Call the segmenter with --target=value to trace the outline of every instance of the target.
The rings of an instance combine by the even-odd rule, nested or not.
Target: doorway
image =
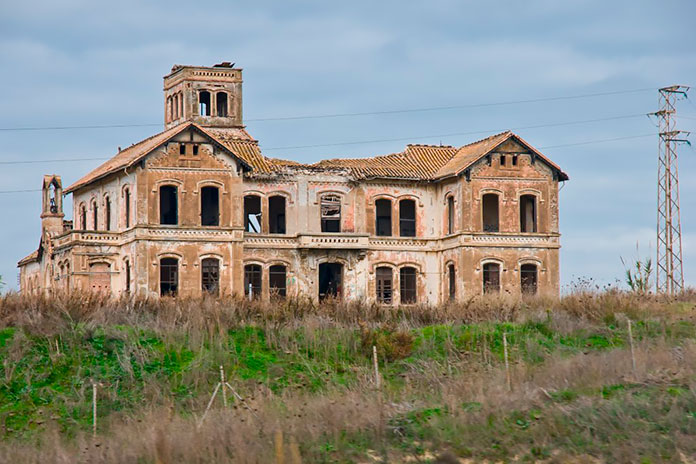
[[[323,263],[319,265],[319,300],[321,301],[327,298],[341,298],[342,292],[342,281],[343,265],[339,263]]]

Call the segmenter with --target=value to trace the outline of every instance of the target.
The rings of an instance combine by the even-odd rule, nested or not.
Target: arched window
[[[262,222],[261,199],[258,195],[248,195],[244,197],[244,211],[245,231],[251,233],[262,233]]]
[[[536,264],[523,264],[520,269],[521,287],[522,293],[533,295],[537,293],[538,272]]]
[[[93,217],[92,218],[93,230],[98,230],[98,205],[95,199],[92,202],[92,213]]]
[[[412,304],[417,302],[417,270],[413,267],[404,267],[400,269],[400,286],[401,304]]]
[[[340,196],[332,194],[326,194],[321,197],[320,209],[321,219],[321,232],[341,232],[341,200]]]
[[[218,92],[216,95],[216,112],[217,116],[222,117],[227,117],[228,111],[228,104],[227,93],[223,92]]]
[[[104,201],[105,211],[105,230],[110,232],[111,228],[111,205],[110,198],[107,196]]]
[[[209,186],[201,187],[201,226],[219,226],[219,190],[217,187]]]
[[[493,193],[487,193],[482,196],[482,212],[483,232],[499,232],[499,199],[497,194]]]
[[[87,212],[85,204],[81,204],[80,207],[80,226],[82,230],[87,230]]]
[[[254,264],[249,264],[244,267],[244,293],[247,298],[251,299],[260,297],[262,289],[262,269],[260,265]]]
[[[286,298],[287,291],[286,284],[287,286],[286,266],[282,265],[274,265],[269,268],[269,286],[271,297],[282,298]]]
[[[392,304],[393,300],[393,275],[392,268],[384,266],[376,268],[376,298],[378,303],[388,304]]]
[[[448,234],[453,234],[454,232],[455,224],[454,226],[455,221],[454,196],[447,196],[447,214]]]
[[[163,225],[178,225],[178,206],[177,187],[172,185],[162,185],[159,190],[160,223]]]
[[[414,200],[408,199],[404,199],[399,202],[399,216],[400,236],[409,237],[416,237],[416,204]]]
[[[274,234],[286,234],[286,200],[284,196],[278,195],[270,197],[268,201],[269,205],[269,233]]]
[[[162,258],[160,261],[160,296],[176,296],[178,289],[178,260],[175,258]]]
[[[173,99],[172,96],[168,96],[170,97],[167,97],[167,113],[168,121],[170,121],[174,119],[173,103]]]
[[[219,260],[215,258],[206,258],[201,261],[202,283],[202,290],[212,295],[219,295],[220,272],[220,267]]]
[[[536,233],[537,231],[536,196],[527,194],[520,197],[519,206],[520,204],[520,231],[523,233]]]
[[[211,100],[211,94],[207,91],[199,91],[199,116],[210,116],[210,112],[211,110],[210,106]]]
[[[376,236],[392,236],[392,204],[390,200],[386,199],[379,199],[375,201],[376,223]]]
[[[496,263],[486,263],[483,267],[483,289],[484,293],[500,293],[500,264]]]
[[[451,263],[448,267],[448,278],[449,296],[449,300],[455,300],[456,296],[456,279],[455,266]]]
[[[131,201],[130,194],[130,190],[131,189],[127,188],[124,191],[124,206],[125,226],[126,228],[130,227],[130,210],[131,206],[130,205]]]
[[[183,96],[181,92],[180,92],[176,95],[178,96],[177,101],[178,101],[177,110],[178,117],[182,117],[183,115]]]

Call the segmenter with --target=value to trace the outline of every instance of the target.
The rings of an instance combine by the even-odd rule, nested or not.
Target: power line
[[[244,121],[248,122],[264,122],[298,120],[369,116],[370,115],[382,115],[449,110],[488,107],[544,102],[569,100],[651,91],[655,88],[636,89],[593,93],[563,96],[548,97],[498,102],[427,107],[376,111],[367,112],[335,113],[312,115],[304,115],[281,117],[250,118]],[[162,126],[161,122],[150,124],[121,124],[66,126],[48,126],[8,127],[0,128],[0,131],[33,131],[50,130],[95,129],[142,127]]]
[[[400,141],[457,136],[500,132],[507,129],[496,128],[484,130],[443,134],[381,139],[339,142],[323,144],[263,148],[263,151],[272,151],[292,149],[337,146]],[[625,115],[591,119],[540,124],[514,127],[509,130],[519,130],[550,127],[554,127],[589,123],[643,117],[644,113]],[[0,161],[0,165],[35,164],[49,162],[67,162],[98,161],[107,160],[111,157],[92,157],[88,158],[45,159],[41,160],[22,160]]]
[[[546,149],[567,147],[609,142],[648,137],[653,137],[656,135],[653,133],[651,134],[645,134],[612,138],[591,140],[587,141],[577,142],[565,144],[545,146],[536,148],[540,149]],[[27,189],[25,190],[10,190],[0,191],[0,194],[22,193],[29,192],[38,192],[42,189]]]

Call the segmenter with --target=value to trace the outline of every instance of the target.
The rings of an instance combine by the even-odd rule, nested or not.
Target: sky
[[[65,187],[98,165],[100,161],[59,162],[54,160],[111,157],[122,148],[163,130],[162,78],[174,64],[209,65],[229,60],[244,69],[244,114],[248,128],[266,155],[309,162],[325,158],[367,156],[402,151],[406,143],[462,145],[510,128],[561,166],[570,176],[560,193],[561,275],[563,290],[588,278],[601,285],[623,282],[624,261],[655,256],[658,129],[648,113],[658,110],[658,88],[675,84],[696,85],[696,1],[554,1],[548,0],[475,2],[447,0],[412,1],[290,2],[285,1],[225,2],[60,1],[0,1],[0,6],[0,162],[31,161],[23,164],[0,164],[0,273],[8,290],[16,289],[17,261],[37,248],[40,236],[40,192],[5,192],[40,189],[43,174],[60,174]],[[696,149],[683,145],[679,150],[684,274],[687,285],[696,285]],[[695,131],[691,139],[696,144],[696,89],[692,89],[690,99],[678,102],[678,129]],[[446,107],[458,108],[353,116],[263,121],[256,119]],[[104,129],[6,130],[87,125],[139,125]]]

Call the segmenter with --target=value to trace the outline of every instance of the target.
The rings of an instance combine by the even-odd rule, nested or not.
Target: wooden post
[[[376,346],[374,344],[373,346],[373,359],[375,378],[375,384],[377,389],[379,390],[381,385],[380,376],[378,366],[378,362]]]
[[[275,433],[274,439],[275,449],[276,464],[285,464],[284,446],[283,433],[279,428]]]
[[[93,437],[96,437],[97,429],[97,384],[92,379],[92,399],[93,405],[92,409],[93,415]]]
[[[632,332],[632,323],[630,319],[627,319],[628,326],[628,330],[630,349],[632,364],[632,370],[635,378],[636,374],[636,363],[634,350],[634,346]]]
[[[508,354],[508,350],[506,334],[504,331],[503,336],[504,352],[504,356],[506,375],[508,388],[511,392],[512,389],[511,378],[509,367]]]
[[[220,384],[222,387],[222,393],[223,405],[226,409],[227,406],[226,389],[226,384],[223,367],[224,366],[220,365]]]

